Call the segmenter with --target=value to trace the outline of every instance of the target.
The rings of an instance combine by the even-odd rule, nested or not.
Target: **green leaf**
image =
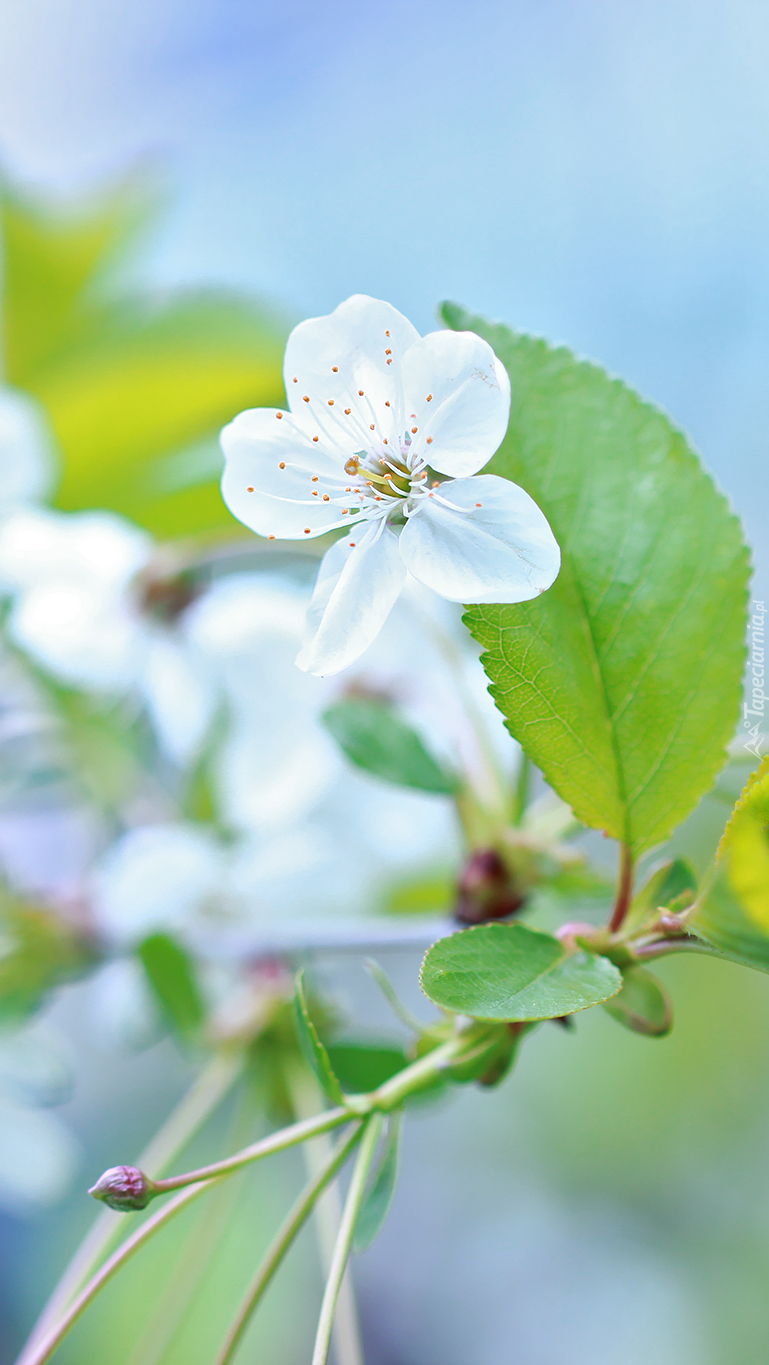
[[[698,875],[687,858],[676,858],[665,863],[654,872],[632,901],[625,924],[626,929],[642,924],[660,908],[670,908],[675,912],[693,900],[698,883]]]
[[[336,1105],[343,1105],[345,1101],[342,1088],[332,1066],[328,1052],[321,1041],[309,1011],[304,983],[304,974],[302,970],[297,974],[296,983],[295,1009],[298,1034],[303,1053],[328,1097]]]
[[[8,380],[36,396],[47,410],[65,460],[57,504],[67,510],[102,506],[126,514],[160,536],[212,531],[242,534],[222,503],[218,487],[221,459],[216,440],[219,428],[242,408],[283,402],[281,369],[284,329],[264,310],[226,295],[181,293],[156,303],[124,296],[117,272],[138,229],[147,225],[151,199],[141,187],[127,185],[78,217],[64,218],[5,190],[0,201],[0,245],[4,259],[3,349]]]
[[[78,937],[70,925],[48,910],[26,904],[2,890],[0,894],[0,1021],[19,1019],[35,1011],[56,986],[80,976],[95,959],[95,955]]]
[[[653,974],[641,967],[633,967],[624,971],[622,990],[602,1006],[616,1021],[632,1031],[652,1037],[661,1037],[670,1032],[673,1022],[672,1004],[663,986]]]
[[[389,1115],[387,1138],[372,1182],[365,1196],[357,1218],[352,1249],[358,1253],[366,1250],[379,1234],[390,1210],[396,1189],[399,1169],[402,1126],[402,1111]]]
[[[757,771],[751,776],[732,813],[719,846],[714,870],[689,920],[689,926],[695,933],[723,955],[764,971],[769,971],[769,758],[765,757]]]
[[[329,1063],[343,1091],[350,1093],[365,1093],[378,1088],[407,1065],[408,1058],[402,1048],[350,1041],[330,1044],[327,1049]]]
[[[438,941],[426,954],[422,966],[420,979],[423,992],[442,1008],[481,1019],[523,1021],[560,1017],[598,1004],[616,994],[622,985],[621,973],[609,960],[582,951],[570,955],[557,938],[520,924],[488,924],[471,928]]]
[[[364,698],[350,698],[336,704],[324,712],[323,721],[349,759],[359,767],[389,782],[436,794],[451,795],[457,791],[457,779],[429,753],[416,731],[399,717],[390,706],[382,702]]]
[[[689,813],[723,765],[740,706],[749,564],[739,524],[685,439],[661,412],[595,365],[578,361],[569,351],[491,324],[448,304],[442,312],[449,327],[474,330],[491,344],[509,371],[512,389],[511,421],[504,443],[486,469],[521,484],[546,513],[562,551],[562,568],[556,584],[534,601],[517,605],[469,606],[465,620],[484,649],[483,661],[495,700],[515,737],[581,821],[624,842],[635,856],[664,840]]]
[[[199,986],[193,961],[185,949],[172,937],[164,933],[156,933],[146,938],[139,947],[138,954],[150,985],[165,1017],[183,1035],[193,1034],[205,1020],[205,1006]]]

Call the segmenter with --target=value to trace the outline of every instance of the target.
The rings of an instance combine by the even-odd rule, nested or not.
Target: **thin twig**
[[[214,1179],[185,1189],[148,1219],[125,1241],[100,1268],[76,1298],[62,1318],[38,1343],[36,1347],[27,1357],[28,1365],[45,1365],[78,1319],[108,1281],[116,1272],[156,1231],[196,1197],[214,1184]]]
[[[173,1162],[225,1096],[242,1069],[242,1053],[218,1053],[199,1075],[189,1090],[138,1159],[138,1166],[152,1177],[159,1175]],[[126,1215],[109,1209],[103,1209],[66,1267],[34,1326],[16,1365],[29,1365],[36,1346],[60,1317],[73,1297],[113,1243],[119,1239],[126,1227]]]
[[[326,1365],[330,1344],[336,1305],[350,1253],[355,1227],[364,1196],[369,1173],[374,1160],[384,1121],[382,1114],[375,1114],[367,1121],[349,1188],[322,1303],[312,1361],[312,1365]]]
[[[286,1127],[222,1160],[180,1175],[155,1182],[155,1193],[164,1193],[201,1181],[227,1174],[264,1157],[291,1147],[319,1134],[324,1133],[352,1120],[356,1116],[350,1109],[339,1107]]]
[[[320,1194],[339,1169],[360,1138],[363,1125],[359,1125],[329,1157],[300,1195],[272,1241],[249,1287],[214,1365],[230,1365],[254,1312],[280,1264],[313,1208]]]

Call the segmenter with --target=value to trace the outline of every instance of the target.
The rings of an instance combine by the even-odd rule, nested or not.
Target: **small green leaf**
[[[429,949],[423,961],[420,980],[424,993],[440,1007],[481,1019],[524,1021],[558,1017],[599,1004],[617,993],[623,984],[620,972],[608,959],[581,952],[569,955],[557,938],[520,924],[484,924],[443,939]]]
[[[174,938],[164,933],[156,933],[146,938],[139,947],[138,954],[150,985],[166,1018],[183,1035],[194,1034],[205,1018],[205,1006],[198,982],[193,961],[185,949]]]
[[[723,955],[764,971],[769,971],[769,758],[765,757],[759,768],[751,777],[733,811],[720,843],[713,873],[689,921],[692,930]]]
[[[379,1087],[405,1067],[408,1060],[404,1051],[396,1047],[349,1041],[330,1044],[327,1049],[327,1057],[343,1091],[349,1093],[366,1093]]]
[[[511,375],[512,403],[508,435],[486,470],[519,483],[545,512],[562,551],[562,569],[554,585],[535,600],[517,605],[470,605],[464,618],[481,646],[493,696],[515,738],[582,822],[626,843],[634,857],[665,840],[695,806],[724,763],[741,703],[749,561],[739,523],[685,438],[660,411],[597,366],[578,360],[572,353],[475,317],[450,304],[442,312],[449,327],[474,330],[491,344]]]
[[[345,1101],[341,1085],[335,1073],[325,1046],[321,1041],[309,1011],[304,984],[304,974],[302,970],[297,974],[296,983],[295,1008],[298,1033],[303,1052],[309,1065],[316,1075],[329,1099],[336,1105],[343,1105]]]
[[[671,908],[676,911],[694,898],[698,882],[697,874],[688,859],[676,858],[665,863],[654,872],[632,901],[626,922],[626,928],[642,924],[660,908]]]
[[[603,1007],[616,1021],[632,1031],[652,1037],[661,1037],[670,1032],[673,1022],[672,1004],[663,986],[653,974],[641,967],[633,967],[624,971],[622,989],[610,1000],[604,1003]]]
[[[323,721],[347,756],[355,765],[389,782],[436,794],[451,795],[457,791],[457,779],[431,755],[414,729],[400,718],[388,704],[365,698],[349,698],[329,708],[323,715]]]
[[[357,1254],[366,1250],[379,1234],[391,1207],[397,1185],[400,1160],[400,1148],[402,1128],[402,1112],[395,1112],[389,1116],[387,1138],[372,1182],[365,1196],[356,1221],[353,1249]]]

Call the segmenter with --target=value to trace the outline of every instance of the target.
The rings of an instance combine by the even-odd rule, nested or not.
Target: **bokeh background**
[[[5,248],[40,284],[44,308],[56,290],[38,271],[46,245],[30,246],[29,203],[66,213],[114,187],[102,234],[112,294],[150,301],[110,350],[102,317],[89,337],[63,331],[46,356],[16,331],[9,377],[43,399],[68,459],[57,502],[65,509],[112,506],[159,535],[220,531],[227,521],[215,500],[217,422],[274,394],[286,328],[359,290],[389,299],[426,332],[445,297],[570,346],[629,380],[685,427],[742,517],[756,553],[756,597],[767,596],[769,240],[769,11],[756,0],[457,3],[176,3],[172,0],[0,0],[0,155],[9,186]],[[675,963],[664,971],[678,1004],[672,1037],[656,1042],[624,1035],[598,1010],[581,1021],[575,1037],[541,1029],[509,1085],[491,1095],[468,1093],[419,1116],[408,1128],[402,1185],[388,1227],[356,1267],[369,1365],[713,1365],[765,1361],[769,1341],[769,989],[764,978],[711,962]],[[78,1065],[75,1093],[58,1107],[79,1145],[72,1159],[78,1191],[97,1170],[141,1146],[185,1082],[191,1063],[168,1041],[120,1058],[95,1046],[91,1017],[73,998],[56,1007]],[[78,1192],[45,1209],[7,1211],[2,1220],[2,1344],[7,1361],[89,1215]],[[307,1358],[318,1277],[310,1240],[268,1304],[260,1357],[284,1365]],[[112,1296],[62,1354],[62,1360],[138,1365],[127,1297]],[[357,965],[331,953],[322,968],[356,1015],[373,1028],[387,1026]],[[295,1172],[289,1161],[252,1187],[252,1219],[261,1228],[285,1200]],[[223,1251],[209,1313],[252,1251],[240,1224]],[[163,1359],[194,1361],[214,1352],[204,1320]],[[416,1009],[415,954],[380,955]],[[155,444],[130,424],[137,405],[154,416]],[[152,1279],[152,1262],[130,1282],[140,1301]],[[131,252],[119,250],[131,213],[140,232]],[[170,368],[162,359],[169,329],[181,342]],[[135,383],[127,397],[114,378],[131,368]],[[703,847],[703,818],[689,850]]]

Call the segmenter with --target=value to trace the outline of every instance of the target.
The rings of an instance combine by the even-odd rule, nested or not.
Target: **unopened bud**
[[[455,916],[461,923],[472,925],[505,918],[512,915],[524,905],[525,897],[502,857],[494,848],[475,850],[462,872],[459,882]]]
[[[155,1183],[151,1180],[138,1168],[131,1166],[118,1166],[106,1170],[88,1193],[111,1208],[120,1211],[142,1210],[149,1204],[156,1190]]]

